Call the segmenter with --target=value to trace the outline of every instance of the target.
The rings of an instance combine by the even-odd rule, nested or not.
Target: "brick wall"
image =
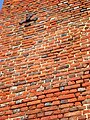
[[[3,8],[0,14],[0,120],[90,120],[90,0],[5,0]],[[25,27],[23,23],[23,25],[19,25],[20,21],[25,19],[25,17],[28,12],[37,13],[32,17],[38,17],[38,20],[34,23],[32,21],[31,26]]]

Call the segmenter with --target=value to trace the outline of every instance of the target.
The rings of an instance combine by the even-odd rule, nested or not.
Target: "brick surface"
[[[4,0],[4,4],[2,9],[0,12],[0,120],[90,120],[90,1],[88,0],[26,0]],[[24,23],[21,25],[18,23],[26,19],[26,13],[33,13],[32,20],[36,17],[38,18],[35,23],[32,21],[30,26],[26,26],[30,23]]]

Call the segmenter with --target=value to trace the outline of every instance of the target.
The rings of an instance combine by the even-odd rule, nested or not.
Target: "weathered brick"
[[[78,108],[77,107],[73,107],[72,108],[71,107],[69,111],[71,112],[76,111],[78,111]]]
[[[90,107],[90,92],[89,94],[90,88],[90,32],[89,28],[90,14],[90,1],[88,0],[60,0],[48,0],[50,1],[40,0],[36,1],[34,0],[28,1],[30,0],[23,1],[19,0],[15,0],[11,1],[9,0],[4,2],[3,7],[0,11],[0,120],[6,120],[10,119],[17,120],[23,120],[27,119],[34,120],[78,120],[83,119],[81,120],[89,119]],[[29,12],[33,14],[30,19],[31,21],[28,20],[21,25],[18,23],[26,19],[26,16]],[[31,20],[36,18],[38,18],[35,22]]]
[[[32,119],[36,118],[36,114],[32,114],[34,115],[29,115],[29,117],[27,118]]]
[[[63,104],[68,103],[68,100],[61,100],[60,103]]]
[[[61,120],[68,120],[68,118],[61,118]]]
[[[9,116],[10,118],[14,118],[19,116],[23,116],[24,114],[24,112],[18,112],[20,113],[16,113]]]
[[[19,108],[16,109],[15,110],[14,108],[13,113],[17,113],[21,111],[20,110]]]
[[[45,113],[46,117],[48,115],[52,115],[53,111],[48,111],[46,112]]]
[[[65,104],[59,105],[60,108],[65,108],[73,106],[73,103],[69,103]]]
[[[74,112],[76,111],[73,112],[65,113],[64,116],[65,117],[77,116],[81,115],[81,112],[79,111]]]
[[[90,99],[86,99],[81,103],[85,104],[89,104],[90,103]]]
[[[69,108],[63,108],[61,111],[62,114],[69,112]]]
[[[86,120],[86,116],[84,115],[80,115],[82,116],[78,116],[78,120]]]
[[[76,116],[72,116],[74,117],[69,117],[69,120],[77,120],[78,117]]]
[[[37,117],[43,117],[44,115],[44,113],[42,112],[40,113],[39,114],[38,112]]]
[[[47,102],[46,104],[45,102],[45,106],[51,106],[53,104],[51,102]]]
[[[22,103],[22,99],[18,100],[17,99],[16,104],[18,104]]]
[[[81,92],[85,91],[87,89],[83,88],[78,88],[78,91]]]

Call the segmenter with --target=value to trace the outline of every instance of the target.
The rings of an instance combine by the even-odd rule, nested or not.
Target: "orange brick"
[[[42,100],[35,100],[37,101],[32,101],[27,103],[28,106],[31,105],[39,104],[41,101]]]
[[[31,114],[30,115],[39,113],[40,111],[41,113],[41,109],[33,109],[35,110],[28,111],[27,114]]]
[[[41,103],[37,105],[37,108],[43,108],[44,106],[45,105]]]
[[[73,103],[77,101],[77,99],[75,98],[71,98],[73,99],[68,99],[68,102],[72,103],[71,102]]]
[[[36,114],[32,114],[34,115],[29,115],[29,117],[27,118],[32,119],[36,118]]]
[[[67,95],[63,95],[58,97],[58,99],[63,99],[74,98],[76,96],[73,94],[69,94]]]
[[[57,114],[56,115],[61,113],[61,111],[60,110],[57,110],[53,111],[53,114]]]
[[[59,105],[60,103],[60,101],[58,99],[57,101],[53,101],[52,104],[53,105]]]
[[[27,111],[28,109],[28,107],[23,107],[22,106],[21,111]]]
[[[57,97],[53,97],[51,98],[53,99],[49,98],[42,99],[42,102],[47,102],[54,101],[58,99]]]
[[[75,111],[77,112],[73,112],[65,113],[64,116],[65,117],[77,116],[81,115],[81,112],[79,111]]]
[[[48,111],[57,110],[59,108],[56,106],[49,106],[51,107],[46,107],[42,108],[42,111]]]
[[[77,106],[81,105],[81,102],[75,102],[75,106]]]

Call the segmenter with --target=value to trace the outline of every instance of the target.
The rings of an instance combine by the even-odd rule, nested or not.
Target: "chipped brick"
[[[45,106],[51,106],[53,104],[51,102],[47,102],[46,104],[45,102]]]
[[[78,88],[78,91],[81,92],[85,91],[87,89],[83,88]]]

